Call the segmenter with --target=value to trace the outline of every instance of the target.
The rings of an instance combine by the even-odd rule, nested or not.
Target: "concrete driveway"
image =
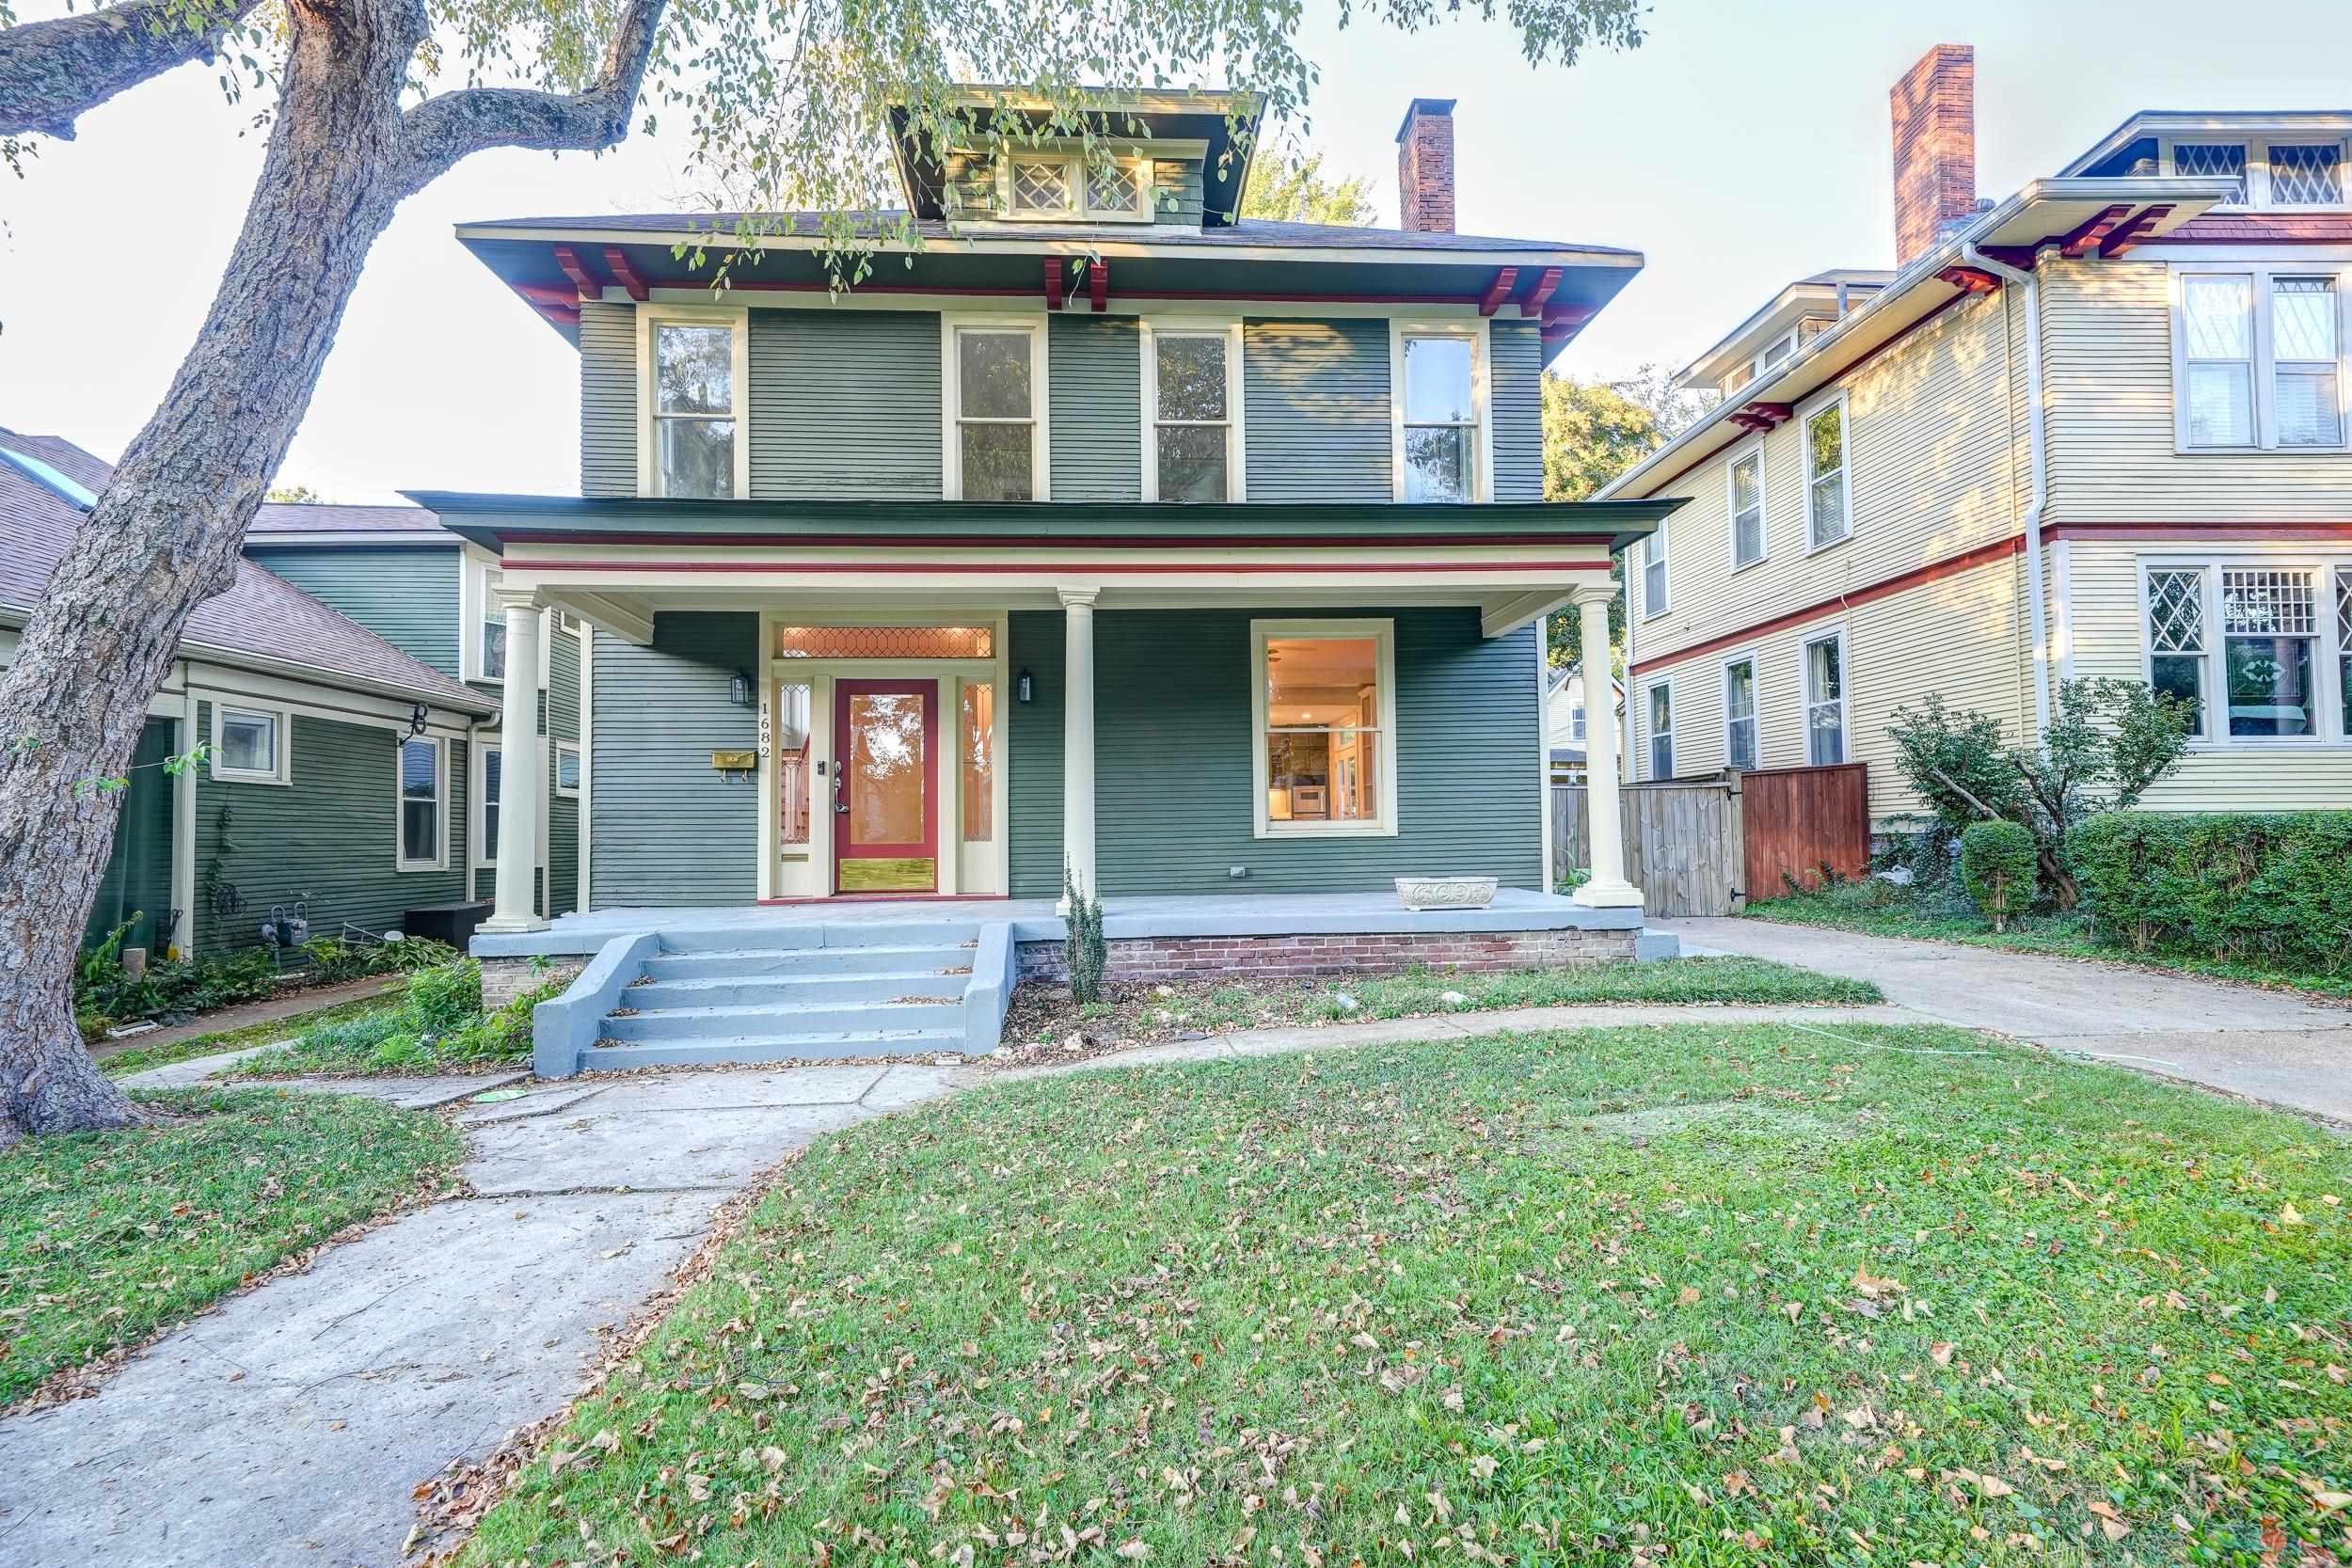
[[[1877,983],[1890,1002],[1936,1022],[1994,1030],[2066,1053],[2181,1079],[2352,1124],[2352,1008],[2307,1001],[2294,995],[2114,965],[1932,942],[1875,937],[1753,919],[1669,919],[1652,923],[1681,936],[1686,945],[1755,956]]]

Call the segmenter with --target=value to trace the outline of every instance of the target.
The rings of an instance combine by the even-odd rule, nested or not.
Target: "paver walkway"
[[[1933,1021],[1998,1031],[2062,1053],[2181,1079],[2352,1124],[2352,1008],[2313,1002],[2295,995],[2115,965],[1921,941],[1876,937],[1754,919],[1672,919],[1654,922],[1697,946],[1776,960],[1878,984],[1890,1002]]]

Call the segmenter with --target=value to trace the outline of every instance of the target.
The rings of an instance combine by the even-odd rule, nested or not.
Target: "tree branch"
[[[522,88],[466,88],[430,99],[404,115],[409,189],[418,189],[473,152],[504,146],[548,150],[600,150],[623,140],[668,0],[630,0],[620,18],[595,85],[582,93],[566,95]]]
[[[104,9],[22,24],[0,32],[0,135],[40,134],[72,140],[77,118],[118,93],[186,62],[213,56],[224,36],[253,8],[258,0],[221,0],[201,11],[171,0],[133,0]]]

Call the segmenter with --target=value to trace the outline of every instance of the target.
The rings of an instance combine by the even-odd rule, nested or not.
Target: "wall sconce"
[[[409,721],[409,735],[414,737],[421,737],[426,734],[428,716],[427,709],[423,704],[413,705]]]
[[[1028,669],[1025,668],[1018,672],[1015,680],[1015,693],[1017,703],[1026,705],[1032,703],[1034,694],[1034,676]]]
[[[746,707],[753,705],[753,678],[746,673],[739,670],[731,673],[729,693],[731,703],[735,705]]]

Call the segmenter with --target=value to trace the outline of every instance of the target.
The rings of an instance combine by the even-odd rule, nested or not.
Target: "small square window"
[[[285,710],[218,705],[215,709],[213,743],[213,777],[227,782],[289,784],[289,715]]]

